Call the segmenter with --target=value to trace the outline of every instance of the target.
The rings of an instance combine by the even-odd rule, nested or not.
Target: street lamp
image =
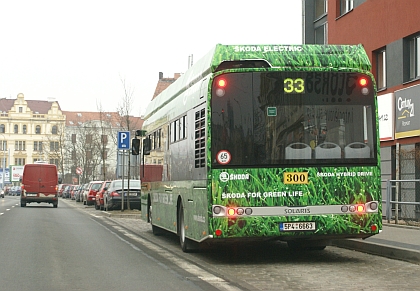
[[[3,137],[2,149],[3,155],[2,154],[3,159],[2,168],[3,172],[2,173],[2,190],[6,189],[5,188],[4,185],[5,181],[6,169],[5,170],[6,165],[5,156],[5,148],[6,140],[4,134],[1,134]]]

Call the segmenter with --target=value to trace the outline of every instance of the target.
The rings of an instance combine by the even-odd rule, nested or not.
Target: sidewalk
[[[359,239],[339,240],[333,242],[333,245],[340,247],[351,249],[372,254],[388,257],[394,259],[402,260],[417,264],[420,264],[420,227],[414,226],[399,225],[388,223],[384,221],[383,224],[383,228],[381,233],[363,240]]]

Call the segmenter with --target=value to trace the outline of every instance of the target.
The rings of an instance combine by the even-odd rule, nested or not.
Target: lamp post
[[[2,190],[6,189],[5,188],[4,186],[5,180],[6,169],[5,168],[6,164],[5,157],[5,149],[6,151],[5,147],[6,141],[4,134],[0,134],[3,136],[2,151],[3,153],[2,157],[3,159],[2,168],[3,172],[2,173]]]

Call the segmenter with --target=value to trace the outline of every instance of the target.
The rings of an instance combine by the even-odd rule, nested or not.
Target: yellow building
[[[57,101],[27,100],[24,99],[24,94],[20,93],[16,99],[10,99],[4,98],[0,99],[0,133],[1,145],[0,143],[1,167],[5,164],[6,168],[12,165],[22,165],[41,160],[56,164],[60,168],[60,147],[62,136],[63,136],[66,117],[62,112]]]

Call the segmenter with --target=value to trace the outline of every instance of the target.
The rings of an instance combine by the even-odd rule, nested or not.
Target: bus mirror
[[[150,138],[147,138],[143,140],[143,154],[146,155],[150,155],[151,146],[151,142]]]
[[[58,178],[58,184],[62,184],[62,178],[60,178],[62,177]]]

